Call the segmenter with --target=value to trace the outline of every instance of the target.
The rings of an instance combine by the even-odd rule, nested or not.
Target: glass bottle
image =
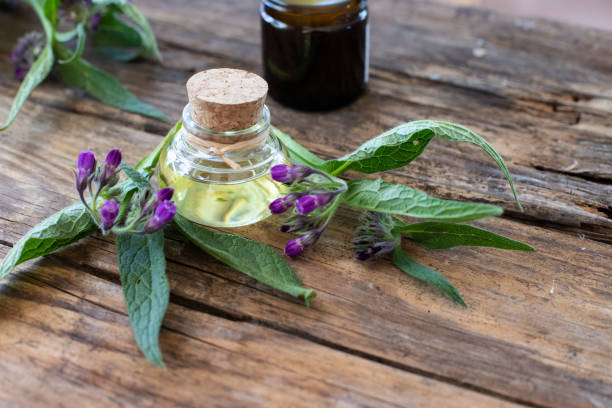
[[[262,49],[265,78],[269,82],[271,96],[286,105],[305,110],[322,110],[335,108],[351,102],[365,91],[369,77],[369,30],[367,0],[262,0],[260,11],[262,32]]]
[[[282,186],[270,179],[269,170],[274,165],[288,162],[287,155],[278,139],[269,133],[270,112],[264,104],[259,111],[259,120],[254,124],[244,129],[221,131],[202,126],[195,118],[192,105],[199,103],[190,96],[190,103],[186,105],[183,111],[183,125],[165,150],[161,153],[158,168],[158,176],[160,187],[173,187],[175,191],[173,197],[180,215],[198,224],[217,227],[237,227],[251,224],[266,218],[270,213],[268,209],[269,203],[282,195]],[[214,123],[216,115],[220,116],[222,123],[228,118],[228,107],[205,112]],[[230,122],[234,124],[240,123],[240,118],[233,117]],[[245,73],[245,71],[223,69],[227,71]],[[224,146],[234,146],[225,153]],[[216,129],[227,127],[220,124]]]

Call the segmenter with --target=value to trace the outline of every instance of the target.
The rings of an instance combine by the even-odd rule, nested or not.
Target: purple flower
[[[270,211],[274,214],[278,214],[286,212],[289,209],[294,206],[295,201],[302,195],[300,194],[294,193],[288,195],[284,197],[279,198],[273,201],[269,206]]]
[[[91,174],[96,165],[95,154],[91,151],[82,151],[79,156],[77,162],[77,166],[80,174],[81,172]]]
[[[121,151],[117,148],[113,148],[107,155],[105,159],[105,163],[101,175],[100,184],[101,188],[107,185],[111,186],[115,184],[118,180],[117,173],[117,167],[121,164],[122,156]]]
[[[315,209],[328,203],[335,194],[333,193],[327,193],[323,194],[314,194],[306,195],[297,200],[296,205],[296,212],[303,215],[311,213]]]
[[[79,192],[83,192],[87,186],[88,178],[93,172],[95,168],[96,164],[95,156],[93,152],[89,151],[82,151],[79,156],[77,161],[78,173],[76,177],[76,187]]]
[[[23,80],[29,71],[34,62],[43,51],[45,44],[45,36],[39,32],[30,32],[19,38],[12,51],[9,57],[10,62],[14,65],[15,72],[16,79]]]
[[[287,232],[298,233],[300,237],[289,241],[285,247],[285,254],[292,258],[301,255],[305,249],[312,245],[318,240],[333,216],[337,205],[337,198],[347,190],[347,184],[342,180],[310,167],[301,165],[291,166],[283,164],[271,167],[270,172],[271,177],[274,181],[288,184],[291,194],[273,201],[269,207],[272,213],[283,213],[294,207],[289,218],[280,228],[281,232]],[[325,210],[313,211],[324,206]],[[315,174],[319,177],[308,177]]]
[[[105,163],[110,171],[114,172],[120,164],[122,159],[122,155],[120,150],[117,148],[113,148],[107,155],[105,161]]]
[[[379,243],[374,243],[369,245],[373,245],[364,250],[356,252],[356,258],[359,260],[364,261],[375,257],[379,257],[392,251],[396,247],[397,243],[395,242],[381,242]]]
[[[160,202],[160,203],[164,201],[171,200],[172,197],[174,192],[174,189],[170,187],[166,187],[158,191],[156,197],[158,202]]]
[[[355,250],[356,258],[363,261],[373,258],[377,258],[391,252],[400,242],[400,238],[399,234],[392,232],[395,224],[391,215],[374,212],[365,212],[362,218],[362,225],[357,228],[353,242]]]
[[[156,231],[163,227],[171,221],[174,217],[176,213],[177,209],[173,201],[167,200],[159,204],[156,209],[153,217],[149,221],[146,226],[144,230],[145,233],[151,233]]]
[[[96,32],[99,28],[101,23],[102,17],[101,12],[100,14],[99,12],[92,15],[88,23],[87,22],[87,27],[90,32]]]
[[[302,254],[303,254],[304,250],[315,243],[319,238],[323,230],[324,229],[318,229],[309,232],[302,236],[298,238],[290,240],[286,245],[284,250],[286,255],[289,257],[294,258]]]
[[[100,212],[104,229],[108,230],[113,227],[115,221],[118,215],[119,211],[119,204],[113,199],[105,201],[100,211]]]
[[[276,181],[286,184],[290,184],[295,181],[303,179],[311,174],[315,173],[315,170],[307,166],[300,165],[292,166],[282,164],[273,166],[270,170],[271,178]]]

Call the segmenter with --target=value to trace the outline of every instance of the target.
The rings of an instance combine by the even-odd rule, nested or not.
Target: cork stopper
[[[219,132],[236,131],[246,129],[258,123],[261,119],[268,88],[267,82],[258,75],[242,70],[225,68],[202,71],[192,76],[187,83],[187,89],[192,117],[196,123],[202,127]]]

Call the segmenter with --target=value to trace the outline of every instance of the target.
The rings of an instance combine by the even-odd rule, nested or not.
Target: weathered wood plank
[[[405,370],[415,370],[521,401],[548,406],[606,405],[612,396],[610,371],[612,335],[608,329],[612,251],[609,245],[581,239],[575,234],[561,233],[502,219],[481,222],[482,226],[534,245],[540,252],[526,255],[488,249],[458,249],[436,252],[425,252],[414,246],[406,246],[417,260],[444,273],[464,295],[471,308],[463,311],[427,287],[403,275],[386,260],[375,265],[353,261],[349,241],[357,218],[355,212],[344,208],[329,229],[318,248],[293,264],[305,284],[320,292],[311,310],[215,262],[181,241],[168,240],[169,272],[174,295],[239,319],[255,319],[277,330],[307,336],[315,341],[359,354]],[[102,152],[117,144],[122,146],[127,162],[135,162],[145,148],[152,148],[159,137],[118,124],[106,123],[93,117],[80,124],[78,116],[33,104],[24,117],[31,115],[53,125],[59,137],[46,139],[45,131],[20,122],[12,130],[22,138],[8,138],[0,155],[0,170],[5,180],[0,191],[0,239],[12,243],[38,220],[75,199],[70,172],[75,157],[85,145]],[[79,247],[69,248],[56,256],[64,262],[83,269],[94,268],[117,280],[113,242],[96,239],[88,242],[86,251]],[[240,233],[280,248],[287,236],[277,231],[279,220],[269,220],[255,227],[240,229]],[[41,197],[49,197],[48,204],[41,205]],[[98,128],[103,130],[105,137],[100,139]]]
[[[292,334],[278,349],[287,353],[300,335],[329,348],[351,353],[395,367],[402,373],[410,371],[513,400],[546,406],[607,406],[612,398],[612,334],[609,329],[612,251],[610,246],[509,220],[483,221],[480,225],[535,245],[540,252],[532,255],[473,249],[425,252],[409,244],[406,248],[421,262],[443,272],[462,291],[471,307],[466,312],[440,299],[439,294],[405,276],[384,261],[375,266],[353,262],[348,243],[356,213],[343,209],[316,251],[293,264],[305,284],[320,291],[311,310],[215,262],[180,240],[168,240],[169,270],[174,299],[161,343],[177,368],[194,359],[209,365],[210,348],[195,357],[190,350],[199,348],[176,331],[201,339],[220,322],[195,310],[226,316],[242,322],[228,331],[243,333],[244,320],[266,326],[275,336]],[[612,44],[612,34],[537,21],[526,23],[489,12],[397,0],[373,2],[373,78],[370,92],[352,106],[326,115],[296,113],[271,102],[275,122],[325,157],[341,155],[378,132],[407,120],[426,117],[458,121],[485,135],[510,163],[531,220],[568,226],[601,240],[610,240],[610,105],[611,61],[601,50]],[[75,199],[69,169],[80,149],[88,147],[100,152],[119,145],[132,163],[156,144],[165,127],[155,122],[108,108],[50,81],[34,94],[17,124],[1,137],[7,138],[0,152],[0,240],[11,245],[34,223]],[[226,64],[259,71],[257,1],[208,2],[205,7],[194,7],[190,0],[140,2],[159,36],[165,58],[164,64],[140,63],[129,66],[99,62],[136,93],[176,118],[184,102],[183,82],[194,70]],[[385,175],[388,180],[407,183],[446,198],[488,201],[513,209],[504,181],[488,159],[473,148],[434,142],[425,155],[411,166]],[[124,315],[120,331],[116,366],[103,368],[126,387],[118,389],[119,401],[129,401],[130,384],[139,391],[159,380],[139,356],[128,330]],[[98,238],[60,253],[53,258],[117,282],[112,242]],[[88,345],[67,364],[68,380],[58,379],[57,388],[69,391],[76,375],[93,380],[83,387],[95,395],[114,396],[114,382],[93,386],[101,371],[99,360],[83,361]],[[240,380],[225,356],[224,376],[193,371],[173,383],[188,404],[203,387],[199,378],[212,381],[210,396]],[[51,356],[63,352],[70,334],[54,332],[55,323],[38,331],[23,328],[13,339],[23,338],[37,347],[25,351],[35,361],[47,347]],[[279,225],[276,219],[239,232],[280,248],[287,236],[269,232]],[[27,26],[0,12],[0,53],[7,53],[18,31]],[[5,61],[0,61],[0,114],[5,115],[16,87]],[[260,353],[261,371],[248,364],[240,367],[256,379],[245,388],[260,388],[262,380],[256,374],[292,355]],[[25,278],[26,292],[43,280],[49,283],[58,264],[44,261],[20,270],[39,274],[34,282]],[[98,297],[96,303],[110,308],[121,296]],[[487,55],[480,58],[471,53],[482,37]],[[122,377],[139,363],[145,378]],[[341,391],[316,384],[312,387],[335,397]],[[43,288],[37,298],[43,303],[55,297]],[[280,389],[293,390],[303,370]],[[25,365],[10,355],[11,373]],[[38,322],[37,305],[31,305],[30,322]],[[74,390],[75,402],[87,401],[83,391]],[[390,392],[384,402],[394,403],[399,393]],[[71,276],[57,287],[70,291]],[[53,334],[53,345],[47,346],[40,339]],[[101,296],[96,283],[87,296]],[[49,372],[37,371],[36,381],[42,381]],[[350,382],[351,386],[370,390],[367,384]],[[319,394],[313,397],[322,404],[330,401]],[[144,396],[143,401],[154,403],[156,396]],[[219,396],[220,403],[238,401]],[[20,382],[14,392],[28,389]],[[85,274],[84,286],[94,279]],[[307,355],[326,353],[317,348]],[[264,343],[261,351],[277,344]],[[276,377],[285,371],[271,369]],[[415,393],[430,397],[427,390]]]
[[[120,288],[115,284],[65,265],[52,257],[38,263],[25,274],[15,276],[0,286],[0,329],[3,334],[0,339],[0,406],[13,407],[84,406],[124,407],[181,406],[232,407],[257,406],[366,406],[397,407],[409,405],[463,407],[512,407],[516,405],[455,386],[409,373],[325,347],[304,339],[245,321],[234,321],[171,304],[161,334],[168,371],[160,370],[147,363],[141,356],[132,337]],[[4,256],[7,247],[0,247],[0,255]]]

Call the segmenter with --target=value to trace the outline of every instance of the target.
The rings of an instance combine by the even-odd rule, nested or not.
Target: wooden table
[[[270,101],[274,123],[324,158],[337,157],[384,130],[418,118],[444,119],[469,126],[489,140],[508,161],[526,210],[518,213],[502,175],[484,153],[469,145],[433,141],[425,154],[407,168],[384,174],[386,180],[404,183],[443,198],[495,203],[505,208],[505,216],[474,224],[534,245],[536,254],[477,248],[428,251],[406,242],[405,247],[416,260],[445,274],[463,294],[470,308],[460,308],[435,291],[395,269],[387,259],[373,264],[355,262],[350,243],[358,212],[343,208],[316,248],[291,264],[305,285],[319,292],[310,308],[215,261],[178,237],[167,241],[168,275],[173,293],[160,338],[168,370],[157,369],[142,357],[133,338],[120,289],[113,239],[98,235],[20,268],[0,284],[0,407],[192,406],[367,407],[612,407],[612,205],[612,33],[497,14],[489,11],[401,0],[372,0],[372,67],[370,92],[350,107],[324,114],[298,113]],[[0,258],[35,223],[76,200],[71,171],[78,153],[87,147],[101,154],[118,145],[131,164],[155,146],[169,126],[100,104],[51,79],[34,93],[15,123],[0,139]],[[177,119],[186,99],[184,83],[194,71],[226,65],[260,72],[258,1],[137,0],[156,32],[165,61],[125,65],[94,59],[142,98]],[[25,6],[16,16],[0,12],[0,55],[8,55],[15,39],[35,22]],[[276,231],[281,219],[273,218],[238,233],[281,249],[288,236]],[[6,58],[0,58],[0,116],[5,118],[17,87]]]

